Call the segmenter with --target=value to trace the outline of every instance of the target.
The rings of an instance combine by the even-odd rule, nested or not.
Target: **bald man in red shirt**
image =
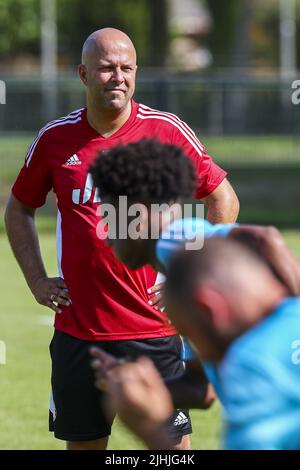
[[[55,311],[54,335],[50,347],[52,362],[52,391],[50,403],[50,428],[58,439],[67,440],[67,449],[106,449],[113,419],[109,419],[99,404],[100,393],[93,385],[93,378],[89,365],[89,347],[97,344],[115,356],[135,358],[147,354],[158,366],[162,375],[166,377],[179,373],[183,366],[180,357],[181,340],[163,312],[149,304],[148,289],[156,283],[157,273],[147,266],[134,272],[116,260],[112,252],[97,235],[96,228],[99,221],[99,196],[93,187],[91,177],[87,172],[98,151],[146,138],[154,138],[160,141],[179,145],[194,163],[199,180],[196,196],[208,206],[208,218],[211,223],[236,221],[239,208],[237,197],[226,177],[226,172],[214,163],[191,129],[175,115],[152,109],[133,100],[137,67],[135,48],[126,34],[113,28],[105,28],[91,34],[84,43],[79,75],[86,88],[87,106],[44,126],[28,150],[23,167],[12,189],[6,212],[6,228],[12,248],[30,289],[37,301]],[[52,189],[57,197],[57,253],[59,278],[48,278],[39,249],[38,236],[34,221],[36,209],[42,206]],[[174,410],[174,416],[170,422],[170,435],[178,449],[190,449],[191,426],[188,410]]]

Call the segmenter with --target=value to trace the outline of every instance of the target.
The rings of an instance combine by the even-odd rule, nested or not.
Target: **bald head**
[[[134,46],[130,38],[123,32],[117,29],[108,27],[96,31],[91,34],[86,40],[83,45],[82,52],[82,64],[86,65],[97,56],[105,55],[109,51],[116,48],[122,49],[127,51],[130,55],[136,65],[136,51]]]
[[[282,287],[264,261],[252,251],[236,241],[228,239],[214,238],[205,240],[204,247],[198,251],[183,251],[175,255],[168,269],[166,289],[166,298],[167,310],[174,324],[180,333],[189,337],[197,347],[204,359],[213,360],[219,360],[230,343],[270,313],[285,293]]]
[[[122,114],[128,118],[130,111],[130,101],[134,93],[135,88],[136,68],[136,52],[133,44],[129,37],[121,31],[113,28],[105,28],[94,32],[87,38],[83,46],[82,53],[82,62],[79,67],[79,75],[87,90],[87,104],[89,117],[94,109],[94,114],[104,116],[107,111],[109,117]]]
[[[170,271],[169,277],[170,287],[174,287],[177,292],[178,285],[182,285],[182,292],[189,292],[189,296],[193,296],[198,287],[205,284],[216,287],[220,291],[229,296],[238,294],[242,292],[246,295],[251,295],[266,290],[265,295],[267,294],[269,283],[276,280],[263,259],[251,250],[240,243],[229,239],[213,238],[205,240],[203,249],[196,251],[189,251],[180,253],[173,261],[173,265]]]

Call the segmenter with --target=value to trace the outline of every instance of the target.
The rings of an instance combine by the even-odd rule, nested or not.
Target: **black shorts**
[[[50,401],[49,428],[54,434],[56,438],[68,441],[85,441],[98,439],[110,435],[113,418],[109,420],[101,407],[101,401],[102,392],[96,389],[94,383],[94,375],[90,366],[91,360],[89,349],[92,344],[100,347],[107,352],[117,357],[125,357],[131,359],[144,355],[150,357],[164,378],[171,377],[184,370],[184,365],[180,358],[181,348],[181,340],[179,336],[171,336],[162,338],[139,340],[115,341],[104,341],[94,342],[81,340],[56,330],[50,345],[50,351],[52,362],[52,374],[51,378],[52,390]],[[170,437],[174,443],[180,442],[182,436],[192,432],[191,423],[188,410],[175,410],[169,425]]]

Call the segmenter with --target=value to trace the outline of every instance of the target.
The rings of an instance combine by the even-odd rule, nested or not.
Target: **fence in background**
[[[187,75],[142,71],[138,76],[135,98],[149,106],[177,114],[197,132],[207,135],[258,135],[277,134],[300,135],[300,106],[292,105],[291,96],[293,91],[289,82],[284,83],[277,79],[263,79],[225,75],[221,76]],[[6,84],[6,105],[0,106],[0,133],[33,133],[48,121],[67,114],[72,110],[83,106],[85,101],[85,90],[75,73],[60,76],[56,84],[45,91],[39,77],[4,76],[0,77]],[[49,94],[55,99],[55,109],[49,110]],[[48,99],[44,99],[47,92]]]
[[[197,133],[217,162],[225,168],[241,200],[241,222],[272,223],[282,227],[300,227],[300,213],[297,206],[300,196],[300,105],[292,104],[291,97],[293,91],[290,83],[284,84],[277,80],[238,78],[226,76],[218,77],[187,75],[169,75],[141,72],[139,76],[135,98],[149,106],[175,113],[187,122]],[[0,214],[3,208],[12,183],[21,166],[27,148],[36,132],[48,121],[67,114],[71,111],[83,106],[85,102],[85,90],[76,74],[60,77],[57,83],[56,109],[50,115],[48,106],[49,96],[44,101],[42,83],[38,78],[10,77],[0,77],[6,84],[6,105],[0,105]],[[49,203],[42,211],[45,215],[52,214],[54,209],[53,198],[49,198]],[[53,89],[48,93],[53,97]]]

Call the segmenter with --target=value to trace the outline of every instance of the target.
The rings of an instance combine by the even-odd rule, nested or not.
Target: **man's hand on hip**
[[[163,293],[165,285],[165,281],[160,283],[156,284],[147,291],[149,295],[153,295],[149,301],[149,304],[155,308],[156,310],[160,310],[163,311],[165,307],[163,299]]]
[[[43,305],[48,307],[57,313],[61,313],[60,305],[68,306],[71,304],[71,300],[69,296],[67,287],[63,279],[59,277],[52,278],[44,277],[37,280],[32,288],[33,294],[37,302]]]

